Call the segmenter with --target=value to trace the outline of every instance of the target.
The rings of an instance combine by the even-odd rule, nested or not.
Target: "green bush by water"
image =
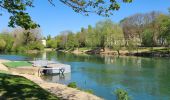
[[[127,92],[128,91],[126,91],[123,89],[118,89],[115,91],[116,97],[117,95],[117,100],[130,100],[130,98]]]
[[[77,88],[76,82],[71,82],[66,86],[73,88]]]

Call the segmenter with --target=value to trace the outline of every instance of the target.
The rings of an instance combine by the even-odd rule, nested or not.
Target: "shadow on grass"
[[[33,82],[25,78],[20,76],[12,75],[1,73],[0,74],[0,100],[4,100],[8,99],[13,100],[31,100],[29,99],[38,100],[47,100],[51,99],[55,100],[59,100],[59,98],[58,98],[52,94],[51,94],[40,87]]]

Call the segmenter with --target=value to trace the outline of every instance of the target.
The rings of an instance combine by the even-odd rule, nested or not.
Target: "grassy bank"
[[[25,66],[32,66],[32,64],[26,61],[16,61],[18,62],[14,61],[12,62],[7,62],[3,63],[4,65],[10,68],[15,68]]]
[[[51,94],[40,87],[33,82],[23,77],[19,76],[6,74],[1,72],[0,75],[0,99],[3,100],[9,99],[12,100],[28,100],[32,99],[37,100],[47,100],[52,99],[59,100],[59,98],[52,94]]]

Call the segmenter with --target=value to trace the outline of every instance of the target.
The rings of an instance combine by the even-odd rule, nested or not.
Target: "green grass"
[[[8,62],[2,63],[6,66],[12,68],[20,67],[25,66],[32,66],[32,64],[26,61],[15,61],[11,62]]]
[[[71,82],[66,86],[73,88],[77,88],[77,86],[76,82]]]
[[[8,73],[10,72],[6,71],[0,70],[0,73]]]
[[[19,76],[6,74],[4,73],[0,73],[0,100],[59,100],[59,98],[43,89],[39,86],[37,85],[33,82],[23,77]]]
[[[91,48],[85,47],[81,48],[78,49],[81,51],[91,50]]]
[[[166,53],[170,51],[170,48],[166,47],[139,47],[138,50],[138,52],[146,52],[151,53],[149,52],[160,53]],[[133,50],[131,51],[133,52],[137,52],[137,49]],[[125,48],[125,50],[126,50],[126,49]]]

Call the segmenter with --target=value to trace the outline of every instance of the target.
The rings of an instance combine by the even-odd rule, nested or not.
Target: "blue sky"
[[[49,4],[48,0],[33,0],[35,1],[34,3],[35,7],[30,9],[28,9],[28,12],[31,16],[33,20],[39,24],[40,24],[42,33],[45,37],[46,36],[50,34],[51,36],[55,36],[61,32],[62,31],[66,30],[70,30],[74,32],[78,31],[82,28],[80,27],[85,27],[85,28],[89,25],[90,25],[94,26],[96,22],[106,19],[107,18],[103,17],[93,14],[88,15],[90,16],[84,16],[80,14],[76,13],[70,8],[60,2],[58,1],[60,0],[54,0],[56,6],[54,7]],[[168,13],[167,7],[168,9],[170,6],[170,0],[132,0],[134,1],[130,4],[126,4],[122,3],[121,5],[121,9],[119,11],[115,11],[113,16],[112,16],[109,18],[115,22],[119,22],[122,19],[128,16],[138,13],[144,13],[152,11],[160,11],[164,13]],[[9,15],[6,11],[2,10],[1,11],[3,14],[3,16],[0,16],[0,31],[4,31],[3,30],[8,28],[8,21]],[[120,1],[122,0],[117,0]]]

